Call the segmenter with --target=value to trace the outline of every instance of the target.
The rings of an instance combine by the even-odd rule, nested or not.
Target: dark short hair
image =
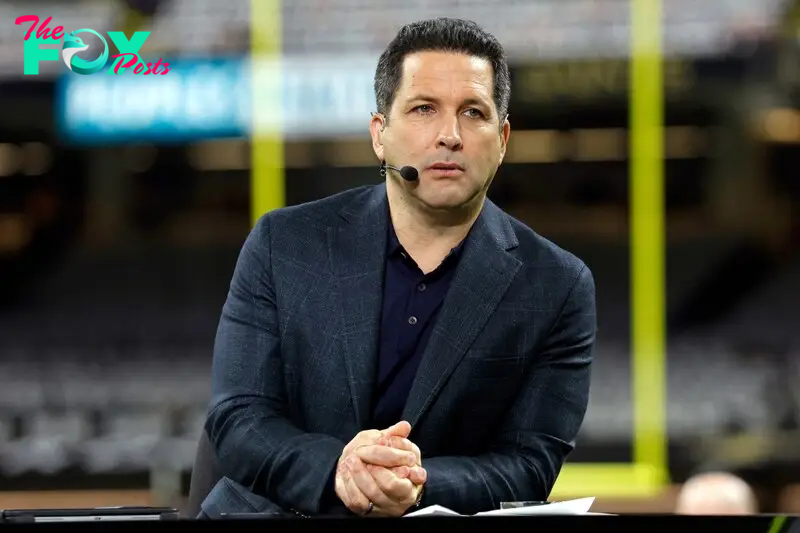
[[[403,26],[379,58],[374,79],[374,88],[378,112],[387,116],[395,98],[401,80],[403,63],[406,56],[417,52],[430,51],[456,52],[485,59],[491,63],[494,76],[493,96],[501,124],[508,111],[511,88],[510,74],[504,49],[497,39],[474,22],[460,19],[448,18],[436,18],[416,22]]]

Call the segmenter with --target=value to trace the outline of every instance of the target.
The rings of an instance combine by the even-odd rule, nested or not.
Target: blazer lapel
[[[506,251],[517,245],[516,237],[505,215],[487,199],[481,214],[469,234],[453,280],[422,358],[402,417],[414,427],[427,410],[494,311],[506,292],[522,263]]]
[[[339,227],[328,228],[329,252],[336,285],[341,314],[342,329],[340,333],[356,420],[359,428],[365,428],[370,416],[370,408],[376,373],[387,231],[388,213],[384,185],[378,185],[350,204],[339,213],[347,222]],[[334,317],[320,317],[321,320],[334,320]]]

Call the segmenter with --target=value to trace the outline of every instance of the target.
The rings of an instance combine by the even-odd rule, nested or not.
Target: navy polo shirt
[[[378,371],[373,405],[372,428],[383,429],[400,421],[419,364],[455,271],[463,242],[453,249],[434,271],[425,275],[399,242],[390,219],[385,268]]]

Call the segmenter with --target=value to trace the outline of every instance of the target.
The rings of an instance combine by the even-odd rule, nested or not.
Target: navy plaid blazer
[[[206,429],[216,451],[221,474],[281,508],[312,515],[324,512],[324,491],[345,444],[367,426],[376,376],[388,216],[385,184],[353,189],[321,200],[272,211],[260,218],[244,243],[221,315],[213,355],[212,398]],[[419,446],[428,475],[422,505],[439,504],[465,514],[497,508],[501,501],[546,500],[576,437],[587,409],[593,348],[596,330],[595,289],[592,274],[582,261],[543,238],[487,200],[467,238],[457,270],[421,362],[403,414],[413,427],[410,439]]]

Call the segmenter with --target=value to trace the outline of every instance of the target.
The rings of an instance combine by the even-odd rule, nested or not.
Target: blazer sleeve
[[[205,428],[215,448],[220,473],[287,509],[292,509],[308,514],[316,514],[331,496],[325,492],[345,443],[327,435],[307,433],[294,425],[287,419],[287,398],[282,370],[278,316],[271,266],[270,237],[270,215],[264,215],[248,236],[239,255],[219,324],[214,347],[212,371],[212,398]]]
[[[488,453],[473,457],[446,456],[423,459],[423,465],[428,474],[421,505],[439,504],[465,515],[498,508],[501,501],[542,501],[547,499],[563,464],[574,447],[574,442],[586,412],[589,394],[590,372],[596,328],[595,289],[593,277],[587,266],[581,265],[580,270],[541,352],[535,355],[537,362],[530,371],[525,384],[507,416]]]

